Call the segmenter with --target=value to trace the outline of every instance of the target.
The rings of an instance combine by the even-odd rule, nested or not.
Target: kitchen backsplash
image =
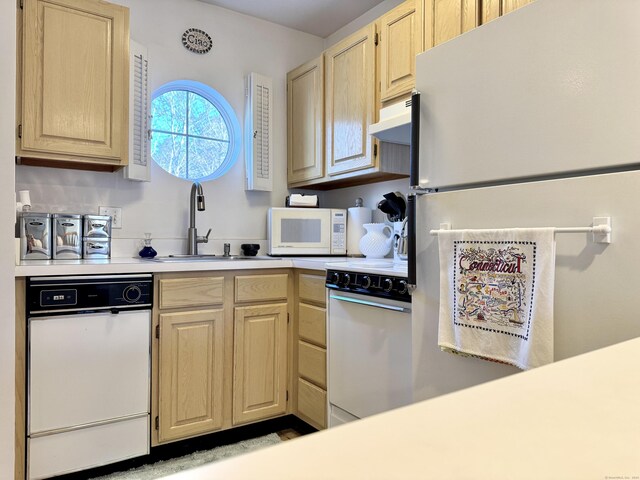
[[[359,197],[363,199],[363,206],[373,209],[373,222],[386,222],[386,214],[385,214],[376,209],[378,202],[382,201],[384,193],[393,192],[399,192],[405,197],[409,190],[409,179],[396,180],[340,189],[321,192],[317,192],[320,198],[321,206],[327,208],[347,208],[355,206],[355,200]]]
[[[186,253],[186,239],[189,220],[189,203],[191,182],[174,178],[163,172],[157,167],[152,168],[152,181],[148,183],[132,182],[124,179],[121,173],[102,173],[22,166],[18,165],[16,169],[16,190],[30,190],[33,212],[99,214],[99,206],[120,207],[122,228],[113,228],[112,233],[112,257],[119,257],[137,255],[145,233],[149,232],[154,240],[153,244],[159,255],[173,253]],[[244,166],[238,162],[227,175],[220,179],[202,183],[206,200],[206,210],[195,215],[199,235],[205,235],[208,229],[212,229],[208,244],[201,244],[199,250],[205,253],[223,253],[223,243],[231,243],[231,251],[237,253],[241,243],[263,243],[266,238],[266,211],[276,197],[284,201],[287,191],[282,185],[278,190],[282,192],[246,192],[237,186],[243,185]]]
[[[16,166],[16,190],[30,190],[33,212],[99,214],[99,206],[121,207],[122,211],[122,228],[112,230],[112,257],[125,257],[136,256],[142,247],[145,232],[151,233],[153,246],[160,255],[187,252],[186,236],[189,218],[189,204],[190,182],[173,178],[154,168],[151,183],[143,183],[126,181],[120,173],[102,173],[53,169],[38,167]],[[209,244],[199,244],[200,253],[223,254],[223,243],[231,243],[231,254],[238,254],[242,243],[257,243],[261,245],[260,255],[266,254],[266,213],[269,206],[284,206],[284,199],[290,191],[283,189],[279,192],[245,192],[233,187],[242,182],[243,166],[238,164],[222,179],[203,183],[206,200],[206,211],[197,213],[197,228],[202,236],[212,227]],[[313,193],[319,196],[320,206],[327,208],[346,208],[353,206],[357,197],[364,198],[364,206],[373,209],[373,222],[386,222],[386,215],[375,208],[386,192],[398,191],[406,195],[409,180],[403,179],[388,182],[328,191],[302,191],[302,193]]]

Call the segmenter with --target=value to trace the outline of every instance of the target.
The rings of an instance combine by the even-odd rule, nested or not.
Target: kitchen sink
[[[177,255],[159,256],[149,260],[166,263],[169,262],[218,261],[228,261],[251,260],[277,260],[278,258],[263,256],[253,256],[233,255],[223,256],[225,255],[202,254],[193,255],[185,254],[175,254]]]

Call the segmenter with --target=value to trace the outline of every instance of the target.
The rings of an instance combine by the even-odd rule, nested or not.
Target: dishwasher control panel
[[[75,306],[77,303],[77,290],[73,289],[67,289],[61,290],[55,289],[53,290],[41,290],[40,295],[40,301],[39,306],[43,307],[58,306]]]
[[[103,310],[110,310],[115,312],[121,309],[151,308],[153,296],[153,279],[151,274],[139,274],[135,275],[94,275],[43,277],[28,277],[26,294],[27,306],[27,311],[30,316],[60,313],[96,311]]]

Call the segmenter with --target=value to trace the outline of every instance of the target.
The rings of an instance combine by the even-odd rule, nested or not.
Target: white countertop
[[[394,264],[393,259],[369,260],[365,258],[331,257],[256,257],[254,261],[249,259],[233,260],[218,259],[207,261],[192,261],[164,262],[133,257],[98,260],[24,260],[15,268],[15,277],[59,275],[142,273],[221,270],[234,270],[284,268],[298,268],[316,270],[324,270],[328,268],[393,275],[406,275],[406,264]]]
[[[238,457],[204,466],[167,477],[174,480],[217,479],[259,479],[263,480],[304,479],[346,479],[529,480],[640,479],[640,338],[629,341],[471,388],[290,441]]]
[[[146,273],[217,270],[237,270],[275,268],[300,268],[316,270],[324,270],[327,263],[345,259],[342,257],[290,257],[276,258],[258,257],[254,260],[245,259],[241,260],[229,260],[163,262],[132,257],[130,258],[114,258],[102,260],[32,260],[22,261],[15,269],[15,277],[55,275],[117,274],[124,273]],[[359,259],[353,259],[355,263]]]

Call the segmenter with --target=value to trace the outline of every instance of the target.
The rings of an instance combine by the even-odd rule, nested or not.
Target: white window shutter
[[[148,69],[149,69],[147,49],[134,41],[130,41],[130,74],[129,97],[130,104],[129,109],[129,164],[124,170],[124,177],[130,180],[141,181],[150,181],[151,158],[150,153],[150,114]]]
[[[252,72],[247,78],[245,120],[245,152],[246,174],[246,190],[273,191],[272,127],[273,107],[273,96],[272,79]]]

